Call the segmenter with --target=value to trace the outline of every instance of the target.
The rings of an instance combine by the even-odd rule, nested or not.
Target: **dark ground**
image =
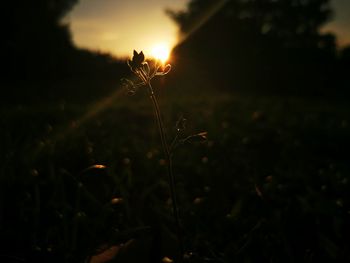
[[[174,156],[174,170],[176,176],[181,218],[183,223],[187,250],[193,253],[192,262],[345,262],[349,260],[348,246],[349,216],[349,177],[350,117],[347,102],[338,99],[259,96],[211,91],[191,92],[188,85],[186,94],[177,95],[168,90],[160,90],[160,100],[169,140],[174,136],[174,125],[181,114],[187,119],[187,128],[184,132],[183,137],[203,131],[208,131],[208,141],[186,143],[178,148]],[[1,254],[3,258],[17,257],[27,262],[33,260],[44,262],[81,261],[102,245],[124,243],[133,238],[135,244],[121,254],[126,263],[173,255],[175,238],[165,168],[151,106],[145,92],[141,91],[135,96],[116,95],[108,108],[98,114],[86,118],[86,113],[97,109],[94,103],[46,103],[3,107],[1,111],[1,153],[2,157],[1,176],[2,193],[1,214]],[[104,165],[89,169],[85,169],[95,164]]]

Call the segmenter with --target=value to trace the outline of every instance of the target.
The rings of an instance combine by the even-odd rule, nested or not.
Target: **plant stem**
[[[160,109],[158,104],[157,99],[154,93],[153,88],[149,82],[148,85],[150,96],[152,102],[156,117],[158,127],[161,139],[162,146],[164,154],[166,159],[167,171],[168,174],[170,191],[172,203],[174,217],[177,229],[177,234],[179,245],[179,262],[183,262],[182,261],[184,255],[184,251],[183,238],[181,226],[178,209],[176,193],[175,180],[172,167],[172,158],[170,150],[167,141],[163,123],[162,121]]]

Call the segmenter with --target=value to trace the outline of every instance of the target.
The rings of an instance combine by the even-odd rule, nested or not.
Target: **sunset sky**
[[[184,8],[188,0],[156,0],[138,1],[134,0],[130,1],[112,0],[80,0],[79,4],[75,6],[72,12],[67,15],[66,19],[70,24],[74,43],[79,47],[108,52],[120,57],[129,56],[133,49],[143,50],[147,53],[151,53],[155,46],[160,45],[164,48],[171,48],[176,44],[177,36],[177,28],[173,21],[165,15],[165,8],[180,9]],[[350,0],[333,0],[332,3],[335,13],[333,20],[324,27],[322,31],[332,31],[337,34],[339,44],[342,45],[350,44]]]
[[[350,45],[350,0],[331,0],[332,5],[334,13],[334,17],[330,23],[326,24],[322,31],[330,31],[334,32],[337,36],[338,41],[338,45],[342,46],[349,45]]]

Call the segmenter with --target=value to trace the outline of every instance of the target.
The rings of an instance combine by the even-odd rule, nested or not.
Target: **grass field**
[[[187,119],[187,127],[181,136],[185,137],[204,131],[208,132],[207,141],[192,140],[179,146],[174,153],[174,171],[176,178],[181,218],[187,251],[191,252],[191,262],[347,262],[350,258],[348,250],[350,243],[348,233],[350,224],[349,189],[350,110],[346,102],[336,100],[263,96],[207,92],[179,96],[161,91],[160,103],[169,141],[175,136],[175,123],[181,115]],[[176,252],[176,240],[164,160],[150,102],[143,91],[131,97],[115,94],[114,99],[95,104],[54,103],[3,107],[1,111],[1,153],[2,217],[1,242],[5,244],[0,251],[3,257],[12,255],[24,259],[32,258],[44,260],[82,262],[98,248],[133,241],[117,256],[125,262],[152,262],[165,256],[173,257]]]

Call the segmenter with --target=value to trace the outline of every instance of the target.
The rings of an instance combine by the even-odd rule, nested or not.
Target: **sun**
[[[159,60],[163,63],[165,63],[168,59],[170,55],[170,50],[169,46],[163,43],[162,43],[155,45],[151,50],[151,56]]]

